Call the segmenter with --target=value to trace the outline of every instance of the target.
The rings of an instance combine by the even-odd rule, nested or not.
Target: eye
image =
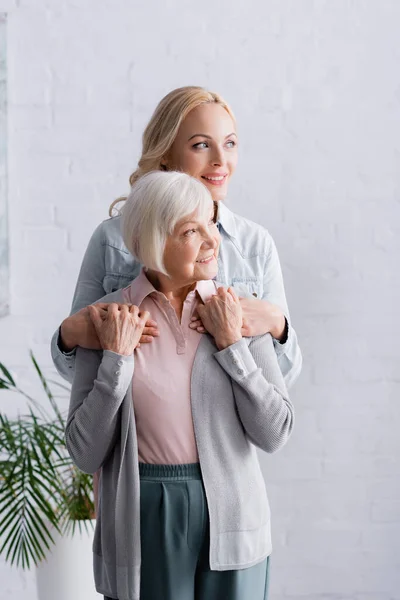
[[[235,147],[237,145],[236,141],[232,140],[229,140],[227,143],[228,147],[231,148]]]
[[[185,236],[189,236],[196,232],[196,229],[190,229],[186,231],[185,231],[183,235]]]
[[[203,149],[209,146],[208,145],[206,142],[200,142],[198,143],[193,145],[192,147],[196,149]]]

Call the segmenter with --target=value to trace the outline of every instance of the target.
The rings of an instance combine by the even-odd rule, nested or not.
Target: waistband
[[[201,471],[199,463],[195,463],[172,465],[149,464],[145,463],[139,463],[139,469],[140,479],[153,480],[166,480],[181,481],[197,479],[202,479]]]

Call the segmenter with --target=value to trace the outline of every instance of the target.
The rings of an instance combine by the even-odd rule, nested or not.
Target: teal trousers
[[[267,600],[269,558],[250,568],[230,571],[211,571],[209,564],[209,522],[206,498],[199,464],[179,465],[150,465],[140,463],[141,509],[141,591],[140,600]]]

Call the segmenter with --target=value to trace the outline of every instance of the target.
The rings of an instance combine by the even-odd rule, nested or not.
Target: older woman
[[[102,350],[78,348],[65,438],[70,455],[79,468],[91,474],[101,468],[98,515],[93,546],[96,589],[107,597],[125,600],[265,600],[267,592],[267,565],[271,547],[269,506],[255,446],[272,453],[284,445],[293,427],[293,412],[270,334],[242,338],[242,306],[234,289],[221,287],[215,281],[220,237],[215,221],[213,199],[203,184],[186,174],[155,172],[138,179],[123,209],[122,226],[125,245],[145,268],[125,289],[114,292],[88,308]],[[138,345],[150,316],[156,319],[160,333],[158,343]],[[193,315],[200,314],[207,336],[188,326]]]
[[[234,284],[240,292],[243,318],[242,336],[252,336],[267,333],[271,334],[281,371],[288,387],[295,381],[301,370],[302,358],[295,331],[291,326],[278,254],[272,237],[266,229],[230,211],[224,202],[238,159],[238,134],[232,110],[219,94],[194,86],[175,89],[161,100],[144,132],[142,154],[137,168],[130,177],[131,184],[152,170],[175,170],[187,173],[200,181],[207,187],[218,206],[218,225],[221,236],[221,244],[218,263],[218,281],[226,287]],[[77,345],[89,348],[99,348],[99,343],[86,307],[104,295],[125,286],[138,275],[141,265],[128,251],[121,236],[120,216],[102,222],[92,236],[83,261],[75,291],[71,313],[54,335],[52,342],[52,354],[55,365],[62,376],[72,381],[75,364],[75,349]],[[157,323],[153,318],[144,329],[141,342],[151,342],[158,333]],[[191,327],[203,330],[195,314]]]

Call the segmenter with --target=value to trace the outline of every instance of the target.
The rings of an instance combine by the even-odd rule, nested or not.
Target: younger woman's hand
[[[204,305],[199,305],[197,310],[205,329],[212,335],[219,350],[221,350],[233,344],[242,338],[241,330],[243,317],[240,301],[232,287],[227,288],[219,287],[216,295],[212,296]]]
[[[139,343],[144,327],[150,316],[149,311],[144,311],[140,312],[138,306],[125,304],[109,303],[105,309],[98,304],[88,306],[89,314],[95,328],[102,349],[112,351],[122,355],[128,356],[132,354]]]

